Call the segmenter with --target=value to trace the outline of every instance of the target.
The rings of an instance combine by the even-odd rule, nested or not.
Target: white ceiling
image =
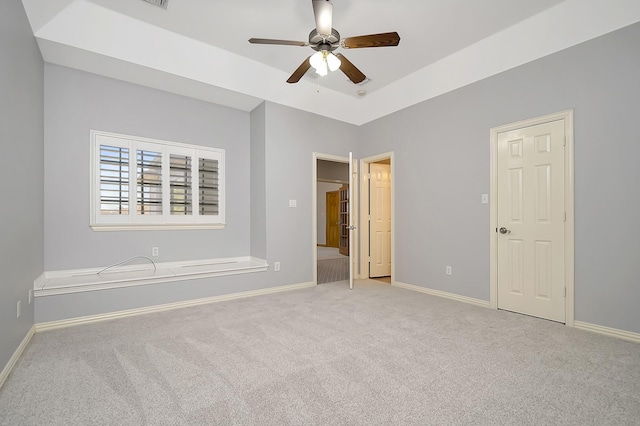
[[[395,31],[401,35],[400,45],[396,47],[338,50],[367,75],[369,81],[362,85],[354,85],[339,71],[317,79],[312,70],[297,84],[285,83],[288,77],[312,51],[309,47],[254,45],[246,41],[252,37],[306,41],[315,24],[310,0],[170,0],[166,10],[139,0],[22,0],[45,61],[87,71],[249,111],[264,100],[271,101],[359,125],[414,104],[628,25],[640,21],[640,0],[333,0],[333,26],[344,37]],[[357,90],[367,90],[366,96],[358,97]]]

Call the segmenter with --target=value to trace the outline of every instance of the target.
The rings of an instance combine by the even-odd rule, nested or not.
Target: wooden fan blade
[[[250,38],[248,41],[253,44],[267,44],[280,45],[303,46],[307,46],[308,43],[300,41],[282,40],[274,39],[254,38]]]
[[[399,45],[400,37],[397,32],[388,32],[390,33],[385,33],[351,37],[345,38],[341,44],[344,48],[361,48],[374,47],[395,46]]]
[[[341,60],[340,69],[353,83],[357,84],[365,80],[366,76],[352,63],[343,55],[339,53],[334,54]]]
[[[289,78],[286,83],[297,83],[304,75],[309,69],[311,66],[309,61],[310,55],[309,57],[305,59]]]

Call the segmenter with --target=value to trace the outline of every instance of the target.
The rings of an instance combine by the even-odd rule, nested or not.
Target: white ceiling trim
[[[76,68],[249,111],[263,100],[270,101],[358,125],[363,124],[415,104],[628,25],[640,21],[640,0],[569,0],[476,43],[362,98],[356,98],[323,87],[316,93],[316,85],[304,80],[294,85],[285,84],[287,73],[247,58],[141,21],[84,0],[76,0],[63,9],[35,31],[45,61]]]
[[[74,48],[70,46],[43,39],[37,39],[39,47],[46,62],[100,75],[180,95],[245,111],[251,111],[264,100],[239,93],[227,89],[147,67],[138,64],[101,55],[90,51]]]
[[[640,1],[634,0],[570,0],[549,9],[501,32],[492,35],[429,66],[415,72],[369,95],[367,101],[366,115],[362,124],[448,92],[578,44],[631,24],[640,21]]]
[[[289,76],[284,72],[219,48],[160,28],[86,1],[76,1],[35,33],[42,47],[45,61],[65,65],[64,55],[71,56],[74,52],[62,52],[62,46],[67,46],[73,50],[93,52],[105,58],[114,58],[113,64],[103,60],[101,74],[113,77],[122,61],[139,65],[145,68],[183,77],[193,81],[221,87],[235,92],[301,109],[340,120],[355,108],[360,100],[323,87],[317,96],[298,97],[301,85],[311,92],[317,90],[314,84],[302,82],[297,85],[282,84]],[[77,57],[75,64],[83,69],[96,68]],[[58,47],[51,49],[52,45],[42,41],[55,43]],[[94,55],[87,55],[84,59],[91,60]]]

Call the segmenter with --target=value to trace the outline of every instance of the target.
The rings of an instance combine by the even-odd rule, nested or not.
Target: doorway
[[[490,299],[492,308],[508,310],[573,325],[573,272],[573,114],[571,110],[559,113],[498,127],[491,129],[491,182]]]
[[[369,278],[388,283],[394,283],[394,211],[393,151],[362,159],[360,165],[362,177],[360,183],[361,191],[360,220],[361,238],[360,246],[362,251],[360,264],[361,278]]]
[[[314,154],[315,199],[316,203],[314,223],[315,233],[314,266],[314,280],[317,284],[321,284],[349,280],[350,274],[350,254],[348,248],[349,237],[348,222],[348,216],[344,213],[348,211],[349,175],[349,158],[320,154]]]
[[[325,192],[325,198],[326,204],[324,213],[326,217],[325,224],[325,247],[339,248],[339,233],[340,229],[339,214],[339,202],[340,192],[339,189]],[[322,188],[319,182],[318,187],[318,193],[321,198]],[[318,228],[318,234],[321,235],[321,230]],[[321,246],[320,241],[317,246]]]

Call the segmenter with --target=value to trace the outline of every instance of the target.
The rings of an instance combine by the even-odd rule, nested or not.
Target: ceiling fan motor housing
[[[340,46],[340,34],[334,29],[332,29],[331,34],[327,36],[319,34],[317,30],[313,29],[309,35],[309,45],[313,50],[318,51],[328,51],[330,52],[336,49]]]

